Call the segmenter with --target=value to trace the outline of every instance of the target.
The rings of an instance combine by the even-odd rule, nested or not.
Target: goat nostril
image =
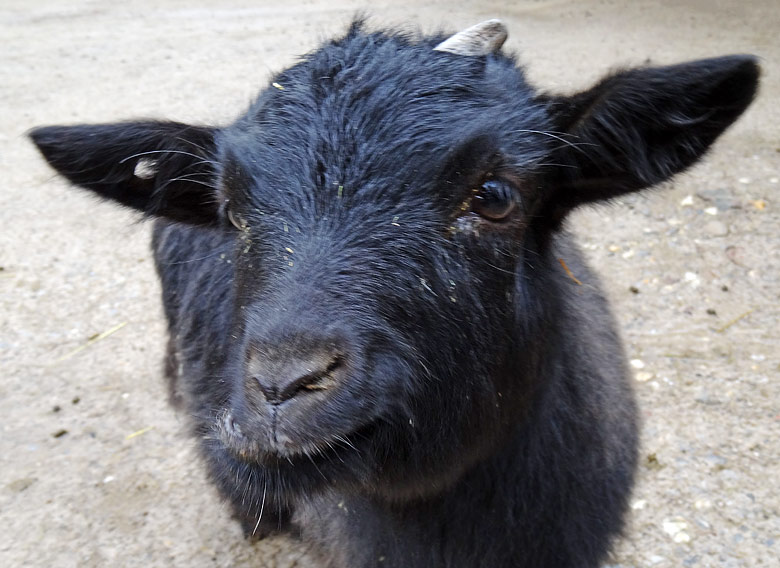
[[[322,372],[312,372],[302,378],[299,388],[312,391],[317,390],[326,390],[334,386],[336,382],[334,375],[337,370],[343,365],[343,357],[336,354]]]
[[[250,385],[249,389],[259,389],[268,403],[279,404],[301,394],[305,391],[323,391],[336,386],[347,362],[343,355],[324,352],[318,352],[304,358],[295,357],[281,361],[252,361],[247,379]]]

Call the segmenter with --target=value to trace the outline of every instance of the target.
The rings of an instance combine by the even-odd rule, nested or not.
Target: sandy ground
[[[138,1],[119,8],[100,1],[0,1],[0,227],[0,360],[4,374],[0,388],[0,566],[312,567],[301,544],[280,539],[248,545],[207,482],[183,431],[184,419],[167,406],[161,371],[164,327],[148,245],[149,229],[134,216],[68,188],[45,166],[23,134],[40,124],[106,121],[137,116],[166,117],[183,121],[225,123],[241,112],[268,77],[325,38],[343,31],[352,14],[366,5],[351,0],[266,2]],[[775,0],[635,2],[631,0],[428,2],[425,8],[407,0],[375,3],[369,9],[374,26],[396,24],[457,30],[490,17],[502,17],[511,31],[508,49],[519,52],[534,82],[563,92],[586,86],[609,67],[646,62],[664,63],[733,52],[761,55],[765,72],[761,94],[749,112],[721,141],[703,164],[656,192],[576,215],[572,223],[613,297],[635,371],[644,421],[643,456],[628,535],[615,547],[614,567],[717,567],[777,566],[780,553],[780,407],[779,291],[780,269],[780,66],[780,11]]]

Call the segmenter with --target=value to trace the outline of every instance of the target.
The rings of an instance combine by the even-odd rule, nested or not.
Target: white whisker
[[[267,480],[264,480],[264,487],[261,505],[259,514],[258,519],[254,528],[252,532],[252,536],[256,535],[257,530],[262,519],[264,508],[266,498],[267,486]]]
[[[179,150],[153,150],[151,151],[147,151],[134,154],[124,158],[118,163],[122,164],[134,158],[147,155],[171,153],[187,155],[201,160],[205,157],[193,153]]]

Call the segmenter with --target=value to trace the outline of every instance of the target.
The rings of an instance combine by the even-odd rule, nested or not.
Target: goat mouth
[[[228,410],[216,420],[215,427],[217,436],[224,448],[239,460],[249,463],[275,463],[281,461],[291,462],[297,458],[305,458],[309,460],[316,457],[324,458],[330,454],[348,450],[361,453],[351,439],[353,432],[345,433],[333,433],[320,438],[293,442],[289,437],[279,432],[273,420],[270,432],[263,433],[262,438],[253,436],[247,427],[242,428],[241,424],[232,412]]]

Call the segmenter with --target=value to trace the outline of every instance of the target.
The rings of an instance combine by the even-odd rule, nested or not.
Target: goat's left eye
[[[472,210],[484,218],[493,221],[501,221],[505,219],[512,213],[516,206],[515,193],[513,188],[507,183],[499,180],[492,179],[484,182],[480,188],[475,194],[472,199]]]

